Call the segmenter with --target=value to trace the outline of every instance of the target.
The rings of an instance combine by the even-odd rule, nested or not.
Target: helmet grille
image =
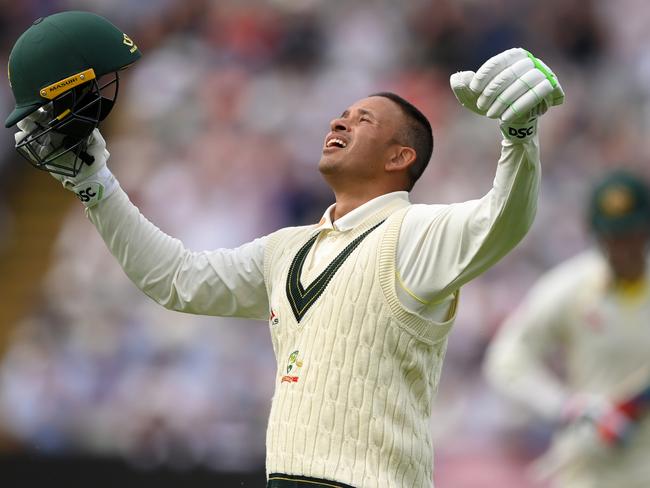
[[[86,151],[88,138],[101,121],[110,113],[117,97],[119,85],[119,76],[116,71],[103,85],[97,80],[92,80],[82,85],[77,86],[59,96],[39,110],[47,112],[46,120],[36,124],[36,128],[16,146],[17,152],[38,169],[74,178],[79,172],[84,164],[91,164],[94,160]]]

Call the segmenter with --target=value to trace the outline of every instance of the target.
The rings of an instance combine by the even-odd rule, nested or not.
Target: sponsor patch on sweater
[[[269,318],[269,323],[274,326],[279,324],[279,319],[274,309],[271,309],[270,315]]]

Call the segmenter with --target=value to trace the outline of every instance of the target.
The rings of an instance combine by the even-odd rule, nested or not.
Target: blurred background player
[[[650,411],[647,390],[650,386],[650,276],[648,258],[650,239],[650,194],[647,184],[635,174],[619,171],[608,175],[594,187],[589,203],[589,225],[596,241],[593,248],[581,253],[548,272],[537,282],[518,309],[508,318],[489,348],[485,367],[488,376],[497,388],[559,426],[552,449],[537,465],[538,474],[552,474],[560,486],[587,488],[611,487],[640,488],[650,485],[650,466],[647,455],[650,449]]]

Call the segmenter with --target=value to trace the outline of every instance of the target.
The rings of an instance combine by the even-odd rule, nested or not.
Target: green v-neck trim
[[[286,294],[291,307],[298,324],[310,308],[322,294],[337,271],[351,254],[369,234],[386,220],[381,221],[357,237],[343,249],[306,289],[301,284],[300,279],[304,263],[309,252],[318,237],[318,233],[311,237],[297,252],[291,264],[287,278],[286,289]]]

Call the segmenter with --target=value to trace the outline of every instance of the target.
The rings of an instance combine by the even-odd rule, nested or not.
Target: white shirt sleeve
[[[267,238],[263,237],[234,249],[220,249],[212,251],[194,252],[188,251],[180,241],[167,235],[146,219],[130,201],[123,190],[118,189],[103,201],[87,210],[88,217],[96,227],[110,250],[134,284],[155,301],[169,309],[183,312],[206,315],[231,316],[261,319],[268,318],[268,300],[263,273],[264,249]]]
[[[513,143],[504,139],[492,189],[482,199],[449,205],[413,205],[405,216],[400,232],[397,254],[397,288],[400,299],[409,311],[426,316],[463,285],[493,265],[516,245],[528,231],[535,215],[540,175],[539,148],[537,138],[525,143]]]

